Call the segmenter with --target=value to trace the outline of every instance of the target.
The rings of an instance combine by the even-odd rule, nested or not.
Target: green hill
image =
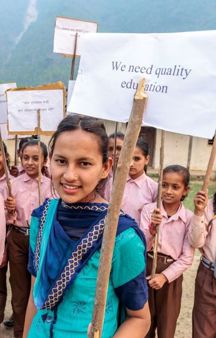
[[[0,82],[4,83],[13,81],[17,82],[18,86],[35,85],[61,80],[67,84],[69,77],[71,60],[59,55],[53,53],[53,40],[55,20],[56,16],[65,16],[97,21],[99,25],[99,31],[106,32],[168,32],[194,30],[216,29],[216,0],[210,0],[206,2],[200,0],[183,0],[179,1],[167,0],[166,1],[158,0],[151,1],[145,0],[123,1],[87,0],[72,1],[60,0],[3,0],[0,13],[0,39],[1,43],[0,54]],[[26,12],[30,3],[35,4],[36,20],[27,26],[25,32],[24,26],[26,22]],[[21,33],[21,39],[17,40]],[[28,19],[31,20],[31,14]]]

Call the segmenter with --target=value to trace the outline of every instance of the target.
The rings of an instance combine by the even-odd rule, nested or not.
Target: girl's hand
[[[160,210],[161,209],[156,208],[153,212],[151,216],[151,223],[155,226],[161,225],[160,224],[162,220],[162,216]]]
[[[150,234],[154,237],[156,235],[157,231],[157,226],[152,223],[150,223],[149,226],[149,230]]]
[[[152,278],[151,276],[147,277],[148,282],[150,287],[157,290],[161,289],[163,286],[167,281],[167,280],[166,276],[162,273],[158,274],[155,274]]]
[[[8,212],[14,212],[16,208],[16,201],[14,197],[8,197],[6,201],[5,200],[5,205]]]
[[[194,201],[195,208],[194,213],[194,214],[198,216],[202,216],[207,205],[208,201],[208,196],[207,192],[203,191],[199,191],[196,195]]]

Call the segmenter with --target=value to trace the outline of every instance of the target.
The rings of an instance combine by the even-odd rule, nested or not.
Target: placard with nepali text
[[[52,134],[56,129],[59,123],[64,117],[65,96],[63,83],[59,82],[58,83],[35,87],[33,88],[19,88],[16,90],[11,90],[7,91],[8,115],[8,125],[9,133],[18,134],[34,134],[38,127],[38,110],[40,110],[40,134]]]
[[[78,77],[73,92],[68,111],[115,121],[126,122],[129,118],[133,103],[133,99],[139,80],[145,78],[145,90],[148,95],[147,107],[144,113],[144,125],[183,134],[207,138],[212,138],[216,125],[216,31],[198,31],[194,32],[151,34],[117,34],[111,33],[83,34],[80,38],[80,46],[81,58]]]
[[[71,57],[74,53],[75,35],[77,32],[79,37],[80,32],[81,33],[92,33],[97,32],[97,24],[96,22],[92,22],[75,19],[63,17],[57,17],[56,20],[54,36],[54,52],[66,55],[71,55]],[[77,41],[77,50],[76,55],[80,55],[79,47],[79,43]]]

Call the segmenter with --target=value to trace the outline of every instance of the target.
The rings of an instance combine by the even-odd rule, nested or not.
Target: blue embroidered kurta
[[[80,262],[77,270],[63,295],[57,305],[51,309],[43,308],[48,296],[53,289],[72,253],[91,230],[94,225],[100,223],[107,211],[107,204],[101,203],[82,203],[70,205],[65,205],[59,200],[50,200],[48,210],[41,237],[39,265],[37,269],[36,258],[36,249],[41,217],[44,205],[33,212],[30,230],[30,247],[29,270],[36,278],[33,293],[33,298],[38,311],[33,319],[28,338],[47,338],[52,336],[56,338],[83,338],[87,336],[87,329],[92,317],[100,253],[101,238],[96,242]],[[112,338],[117,329],[119,322],[119,306],[133,310],[141,309],[147,301],[147,288],[145,276],[145,242],[133,219],[126,215],[121,215],[119,220],[108,290],[108,294],[102,338]]]

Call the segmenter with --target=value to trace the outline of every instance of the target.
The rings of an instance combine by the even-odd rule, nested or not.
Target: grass
[[[202,182],[191,181],[190,187],[190,191],[188,196],[187,197],[184,202],[185,207],[193,211],[194,207],[193,199],[194,199],[196,193],[200,190],[202,186]],[[212,196],[216,190],[216,182],[210,182],[208,191],[209,193],[209,198],[212,197]]]

